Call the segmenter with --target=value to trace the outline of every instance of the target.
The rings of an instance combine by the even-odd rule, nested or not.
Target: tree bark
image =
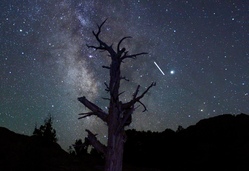
[[[106,20],[100,25],[98,25],[98,31],[96,32],[93,31],[93,34],[98,42],[99,46],[92,46],[87,45],[87,47],[96,49],[97,50],[107,51],[111,58],[111,62],[110,66],[103,66],[103,68],[109,69],[110,77],[109,84],[105,83],[106,89],[109,92],[110,98],[107,99],[110,100],[109,105],[109,109],[108,114],[96,105],[88,100],[84,96],[77,99],[86,106],[92,112],[83,113],[79,114],[81,115],[80,119],[93,115],[95,115],[107,123],[108,129],[108,136],[107,147],[98,141],[94,134],[87,130],[88,134],[88,138],[90,142],[94,147],[96,149],[101,152],[105,154],[105,171],[122,171],[123,163],[123,152],[125,140],[126,139],[124,127],[131,123],[131,116],[135,108],[135,104],[138,102],[144,107],[144,111],[146,111],[145,105],[140,101],[143,97],[149,90],[152,86],[156,86],[155,85],[154,81],[139,97],[138,94],[140,86],[139,84],[137,88],[133,95],[133,98],[128,102],[123,104],[119,100],[119,96],[123,93],[119,93],[120,81],[122,79],[128,80],[124,77],[121,77],[121,73],[120,68],[121,64],[125,59],[130,58],[134,59],[138,56],[143,55],[148,53],[128,54],[125,48],[120,49],[121,42],[130,37],[125,37],[120,40],[117,46],[116,52],[111,45],[109,47],[105,42],[100,39],[99,34],[101,33],[101,29]]]
[[[120,119],[121,108],[121,104],[119,101],[119,95],[120,77],[121,79],[120,72],[120,66],[121,64],[120,55],[116,53],[111,56],[112,60],[110,67],[110,79],[109,83],[110,97],[109,109],[108,120],[108,136],[107,149],[106,158],[105,171],[122,171],[123,150],[124,142],[124,129],[123,127],[121,131],[117,131],[120,124],[121,118]]]
[[[109,135],[108,140],[107,152],[106,156],[105,171],[122,171],[123,155],[124,143],[125,135],[124,130],[121,131],[117,134],[115,134],[115,130],[112,130],[111,127],[109,127],[108,134]]]

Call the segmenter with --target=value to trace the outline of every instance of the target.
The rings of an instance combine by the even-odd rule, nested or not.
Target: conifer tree
[[[57,142],[56,131],[53,127],[53,118],[50,116],[48,116],[44,121],[44,125],[41,125],[39,129],[38,129],[36,125],[35,128],[33,132],[33,135],[37,136],[42,137],[47,140],[53,142]]]

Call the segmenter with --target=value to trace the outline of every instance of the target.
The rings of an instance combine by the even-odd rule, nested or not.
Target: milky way
[[[130,100],[137,85],[141,85],[141,91],[145,89],[152,81],[156,81],[157,85],[142,100],[149,111],[142,113],[143,108],[139,107],[134,115],[130,129],[160,131],[170,128],[174,130],[180,125],[186,127],[197,122],[201,119],[228,113],[234,114],[249,113],[249,89],[248,85],[249,77],[249,6],[248,2],[236,1],[176,1],[141,1],[137,0],[103,1],[87,0],[61,1],[57,0],[49,1],[44,0],[24,1],[1,1],[0,35],[0,82],[1,93],[0,102],[0,125],[19,133],[31,135],[36,124],[40,125],[49,113],[54,117],[54,125],[61,145],[65,150],[78,138],[84,139],[86,127],[97,134],[104,143],[106,139],[106,127],[99,119],[94,117],[78,120],[78,114],[88,110],[76,100],[79,96],[85,96],[105,110],[108,102],[101,98],[109,96],[104,89],[104,82],[108,82],[109,78],[108,70],[104,69],[101,65],[109,65],[110,59],[106,53],[87,48],[86,44],[98,45],[92,33],[102,21],[107,20],[101,33],[101,38],[109,45],[116,47],[118,41],[125,36],[131,36],[131,39],[127,39],[121,44],[131,53],[149,52],[147,54],[134,59],[125,60],[122,66],[122,75],[129,79],[129,82],[123,81],[119,91],[126,91],[120,98],[124,101]]]

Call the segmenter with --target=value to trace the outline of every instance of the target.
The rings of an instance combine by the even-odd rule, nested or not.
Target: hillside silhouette
[[[127,130],[127,139],[124,156],[125,162],[135,165],[154,168],[161,170],[249,170],[248,160],[249,162],[249,116],[245,114],[234,115],[228,114],[218,116],[201,120],[195,125],[190,126],[185,129],[180,127],[176,132],[168,129],[160,133],[154,132],[138,132],[134,130]]]
[[[57,143],[49,141],[43,137],[35,136],[31,136],[21,135],[13,132],[3,127],[0,127],[0,170],[3,171],[24,171],[22,170],[29,171],[76,171],[89,170],[87,164],[83,165],[78,161],[76,160],[60,147]]]
[[[124,171],[131,171],[129,170],[141,171],[187,170],[249,170],[249,115],[243,114],[234,115],[228,114],[222,115],[201,120],[197,123],[186,128],[179,127],[176,131],[167,128],[164,132],[159,132],[128,130],[126,131],[127,139],[125,144],[124,157]],[[89,154],[79,157],[68,153],[61,148],[57,143],[47,141],[41,137],[20,135],[0,126],[0,170],[13,171],[18,170],[55,171],[102,170],[101,162],[97,162],[95,158]]]

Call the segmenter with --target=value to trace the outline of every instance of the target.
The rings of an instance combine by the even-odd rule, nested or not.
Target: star
[[[137,106],[132,123],[128,129],[163,131],[168,128],[176,130],[179,125],[186,127],[208,116],[215,116],[225,113],[237,114],[242,112],[249,113],[248,98],[248,90],[249,74],[248,59],[249,53],[248,46],[249,42],[248,35],[249,26],[246,19],[248,15],[248,2],[244,1],[239,3],[233,0],[229,3],[212,2],[184,1],[109,1],[85,0],[65,1],[53,0],[55,1],[22,1],[18,4],[11,1],[4,1],[0,7],[1,12],[0,25],[1,30],[0,63],[0,86],[1,90],[0,105],[0,125],[15,131],[31,135],[36,123],[40,125],[49,113],[57,120],[54,125],[57,133],[60,138],[58,142],[65,150],[78,138],[84,139],[86,133],[81,130],[89,129],[103,138],[102,141],[106,141],[107,130],[106,126],[93,116],[83,120],[78,120],[78,113],[88,112],[85,107],[77,101],[78,97],[85,96],[104,110],[108,112],[108,101],[101,99],[108,96],[105,90],[105,83],[109,82],[109,70],[101,67],[110,65],[110,58],[106,54],[87,48],[86,44],[99,46],[91,32],[97,30],[97,25],[107,19],[100,36],[108,45],[117,48],[118,41],[127,35],[133,38],[122,41],[120,48],[126,48],[128,55],[146,51],[148,55],[125,61],[121,67],[121,76],[130,80],[121,82],[120,89],[124,93],[120,95],[120,101],[128,102],[139,84],[143,90],[154,80],[157,84],[142,100],[149,112],[142,112],[142,108]]]
[[[175,72],[176,71],[172,70],[170,72],[171,75],[175,74]]]

